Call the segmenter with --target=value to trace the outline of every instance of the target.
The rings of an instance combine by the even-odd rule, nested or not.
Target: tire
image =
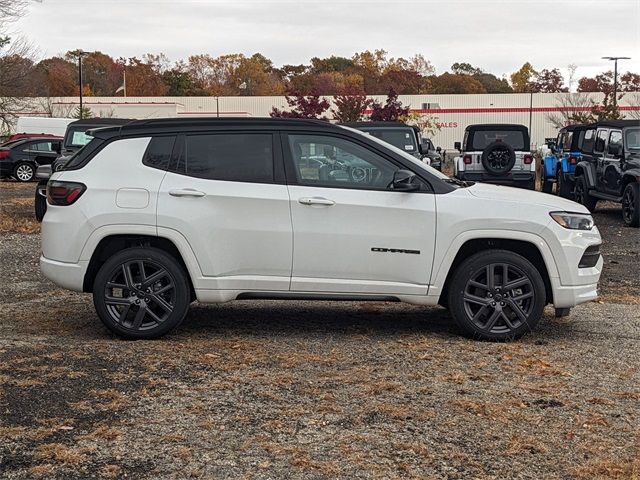
[[[514,149],[508,144],[501,142],[493,142],[486,146],[482,153],[482,165],[488,172],[494,175],[503,175],[509,172],[515,164],[515,160],[516,158]]]
[[[152,247],[136,247],[123,250],[110,257],[101,267],[95,279],[93,287],[93,298],[96,311],[101,320],[108,329],[120,337],[128,339],[151,339],[161,337],[179,326],[186,315],[190,302],[190,289],[186,273],[176,259],[163,251]],[[147,287],[144,282],[151,282]]]
[[[27,182],[32,181],[35,177],[35,169],[33,165],[29,163],[25,162],[21,162],[16,165],[14,172],[14,178],[21,182]]]
[[[563,198],[572,199],[573,195],[571,187],[569,183],[565,180],[561,170],[558,170],[557,174],[556,187],[556,194]]]
[[[640,185],[636,182],[630,182],[624,189],[622,201],[622,213],[624,222],[628,227],[640,227]]]
[[[35,208],[35,216],[38,222],[42,222],[42,221],[47,209],[47,203],[46,198],[39,194],[38,189],[41,185],[41,183],[39,183],[36,189],[35,194],[34,204]]]
[[[574,197],[575,195],[575,201],[583,205],[591,212],[595,210],[598,200],[598,199],[590,195],[588,191],[588,186],[584,175],[579,175],[581,176],[576,177],[575,188]]]
[[[454,320],[465,335],[477,339],[493,341],[503,341],[516,339],[533,330],[540,321],[546,302],[545,286],[542,277],[534,265],[522,256],[510,251],[497,249],[479,252],[462,262],[456,269],[451,280],[448,297],[448,306]],[[506,282],[504,280],[504,269],[505,265],[507,269]],[[489,272],[494,272],[490,277]]]

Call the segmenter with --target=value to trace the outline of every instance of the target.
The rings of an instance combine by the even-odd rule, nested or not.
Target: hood
[[[476,183],[466,189],[474,197],[502,202],[508,202],[519,203],[524,205],[537,205],[546,207],[551,211],[563,211],[589,214],[589,212],[583,205],[561,197],[525,189],[482,183]],[[523,208],[523,216],[526,216],[526,208]]]

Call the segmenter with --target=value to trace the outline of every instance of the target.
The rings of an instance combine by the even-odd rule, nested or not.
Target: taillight
[[[463,161],[465,165],[469,165],[472,164],[472,156],[467,154],[463,156]]]
[[[524,164],[532,164],[533,160],[533,156],[528,154],[527,154],[525,155],[524,156]]]
[[[7,158],[9,156],[10,152],[9,150],[0,150],[0,159],[5,158]]]
[[[578,160],[576,156],[570,156],[569,159],[569,163],[572,165],[576,165]]]
[[[67,206],[73,204],[83,194],[86,189],[84,184],[75,182],[54,181],[47,183],[47,200],[50,205]]]

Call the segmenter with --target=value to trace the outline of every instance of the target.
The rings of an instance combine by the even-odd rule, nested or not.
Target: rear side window
[[[587,153],[591,153],[593,150],[594,141],[595,137],[595,130],[591,129],[585,131],[583,139],[580,146],[581,151]]]
[[[274,183],[274,167],[272,134],[252,133],[222,133],[202,135],[186,135],[184,149],[181,154],[178,169],[179,173],[185,173],[190,176],[214,180],[261,183]]]
[[[169,163],[172,153],[176,136],[163,136],[161,137],[153,137],[148,145],[143,158],[143,164],[147,166],[164,170],[168,168]]]
[[[608,131],[606,130],[599,130],[597,134],[597,135],[594,146],[594,152],[602,153],[605,149],[606,140],[608,136]]]

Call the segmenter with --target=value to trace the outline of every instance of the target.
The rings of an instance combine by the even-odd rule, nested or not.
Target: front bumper
[[[76,263],[61,262],[49,259],[41,255],[40,260],[40,270],[44,276],[56,284],[64,288],[75,291],[82,292],[84,280],[88,265],[88,261],[80,261]]]

